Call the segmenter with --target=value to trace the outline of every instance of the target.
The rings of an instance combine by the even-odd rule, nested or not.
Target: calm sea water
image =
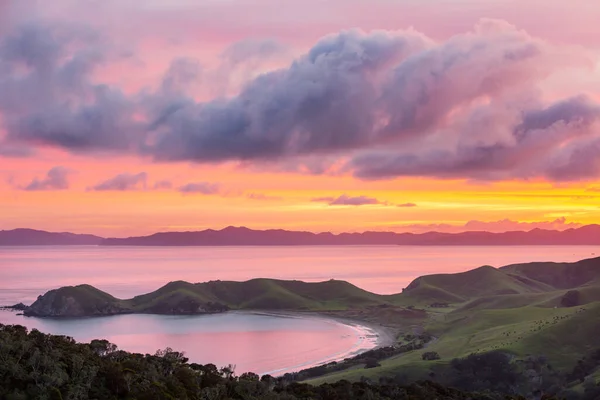
[[[346,280],[364,289],[381,294],[398,293],[416,277],[427,274],[459,272],[485,265],[498,267],[513,263],[536,261],[574,261],[600,254],[600,246],[419,246],[405,246],[237,247],[164,247],[33,246],[29,247],[0,247],[0,305],[21,302],[30,303],[41,293],[61,286],[87,283],[121,298],[127,298],[154,290],[174,279],[192,282],[202,282],[212,280],[245,280],[259,277],[316,281],[327,280],[332,278]]]
[[[199,282],[211,280],[245,280],[258,277],[319,281],[333,278],[346,280],[364,289],[382,294],[399,292],[418,276],[427,274],[460,272],[483,265],[501,266],[513,263],[536,261],[574,261],[600,254],[599,246],[542,246],[444,247],[406,246],[282,247],[80,247],[0,247],[0,306],[22,302],[29,304],[45,291],[62,286],[88,283],[123,299],[154,290],[172,280]],[[126,350],[150,353],[168,346],[186,353],[192,361],[219,365],[236,364],[238,372],[249,371],[277,374],[336,359],[373,347],[376,343],[373,332],[364,327],[346,325],[326,319],[308,317],[294,318],[239,313],[205,316],[183,316],[127,315],[110,317],[63,320],[27,318],[8,312],[0,312],[0,323],[17,323],[49,333],[69,335],[82,342],[104,337]]]
[[[195,316],[127,315],[94,318],[58,319],[27,318],[8,311],[0,311],[0,322],[6,324],[19,324],[48,333],[70,336],[81,342],[88,342],[96,338],[104,338],[128,351],[153,354],[156,350],[168,347],[184,352],[192,362],[213,363],[219,367],[235,364],[237,373],[251,371],[261,374],[278,375],[335,360],[341,359],[377,346],[376,333],[368,328],[356,325],[348,325],[324,318],[314,317],[288,317],[237,312],[213,315]]]

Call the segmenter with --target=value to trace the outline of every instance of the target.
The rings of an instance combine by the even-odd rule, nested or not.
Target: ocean
[[[427,274],[459,272],[485,265],[497,267],[514,263],[537,261],[574,261],[600,254],[598,246],[373,246],[207,247],[150,247],[35,246],[31,247],[0,247],[0,305],[10,305],[22,302],[29,304],[48,290],[62,286],[88,283],[121,299],[155,290],[170,281],[246,280],[259,277],[311,281],[334,279],[346,280],[366,290],[382,294],[398,293],[416,277]],[[64,320],[28,318],[4,310],[0,315],[0,323],[18,323],[44,332],[71,336],[80,341],[88,341],[95,338],[106,338],[124,350],[148,353],[167,347],[186,352],[191,361],[220,365],[235,364],[238,372],[251,371],[276,375],[334,360],[374,347],[377,343],[376,333],[368,327],[344,324],[333,320],[316,317],[288,317],[243,313],[197,316],[128,315]]]

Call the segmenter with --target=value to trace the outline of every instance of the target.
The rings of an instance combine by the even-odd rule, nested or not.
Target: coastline
[[[292,364],[272,370],[263,370],[259,373],[279,376],[288,373],[293,374],[306,369],[352,358],[368,351],[378,348],[389,346],[395,343],[395,336],[392,329],[369,322],[337,316],[333,316],[318,312],[277,311],[263,310],[231,310],[222,314],[267,316],[271,317],[320,320],[332,325],[343,325],[350,329],[346,333],[355,338],[354,344],[344,348],[335,353],[325,354],[320,359],[306,360],[298,364]],[[17,319],[26,318],[48,320],[47,318],[16,316],[15,311],[6,309],[1,312],[16,318],[10,318],[6,322],[0,314],[0,323],[7,324],[21,324]],[[95,316],[66,319],[68,320],[93,320],[100,317]],[[49,319],[59,322],[64,319]],[[42,332],[51,333],[46,331],[42,329]]]
[[[362,329],[373,332],[376,337],[376,345],[370,349],[367,349],[362,352],[376,348],[390,346],[396,344],[397,330],[387,326],[368,321],[340,316],[332,315],[326,312],[310,311],[287,311],[283,310],[279,311],[267,310],[232,310],[227,313],[251,314],[292,318],[315,318],[333,321],[350,327]]]

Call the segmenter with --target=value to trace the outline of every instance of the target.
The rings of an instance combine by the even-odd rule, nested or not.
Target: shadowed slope
[[[466,272],[454,274],[442,274],[430,275],[417,278],[403,291],[403,295],[417,300],[440,301],[455,303],[482,296],[510,294],[516,294],[536,292],[540,291],[539,285],[532,285],[514,278],[507,274],[490,266],[485,266]]]
[[[516,264],[503,267],[500,270],[512,276],[533,280],[549,286],[555,289],[568,289],[583,286],[600,284],[600,258],[591,258],[572,263],[560,263],[538,262],[523,264]]]

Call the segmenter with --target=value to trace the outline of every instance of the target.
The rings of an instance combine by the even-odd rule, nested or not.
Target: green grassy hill
[[[459,303],[482,296],[514,294],[535,293],[551,289],[549,286],[536,282],[529,282],[515,277],[491,266],[484,266],[463,273],[430,275],[417,278],[403,291],[401,297],[406,297],[417,301]]]
[[[440,274],[417,278],[401,294],[393,296],[397,303],[418,305],[428,310],[428,317],[422,328],[436,338],[424,349],[415,350],[380,361],[381,366],[367,369],[360,367],[329,374],[309,381],[313,383],[333,382],[340,379],[357,380],[366,377],[373,379],[402,376],[408,379],[426,379],[434,374],[439,377],[449,372],[452,359],[465,357],[473,353],[485,353],[498,350],[513,355],[515,360],[524,359],[529,355],[544,355],[552,366],[567,372],[580,359],[593,350],[599,348],[598,334],[600,330],[600,257],[573,263],[535,263],[512,265],[498,269],[483,267],[460,274]],[[562,300],[568,292],[577,292],[577,305],[566,307]],[[427,351],[438,352],[440,360],[422,361],[422,354]],[[426,305],[435,302],[449,302],[448,308],[433,308]]]
[[[600,258],[593,258],[579,261],[575,263],[562,263],[538,262],[532,263],[511,265],[500,268],[499,270],[517,279],[526,279],[544,284],[554,289],[567,289],[587,286],[600,285]]]
[[[244,282],[216,281],[194,284],[182,281],[171,282],[155,291],[126,300],[121,300],[88,285],[65,287],[51,291],[42,296],[26,311],[26,315],[41,316],[70,316],[118,314],[128,312],[177,314],[187,314],[223,311],[227,309],[254,310],[330,311],[366,307],[391,303],[387,297],[365,291],[347,282],[334,280],[313,283],[267,279],[255,279]]]

